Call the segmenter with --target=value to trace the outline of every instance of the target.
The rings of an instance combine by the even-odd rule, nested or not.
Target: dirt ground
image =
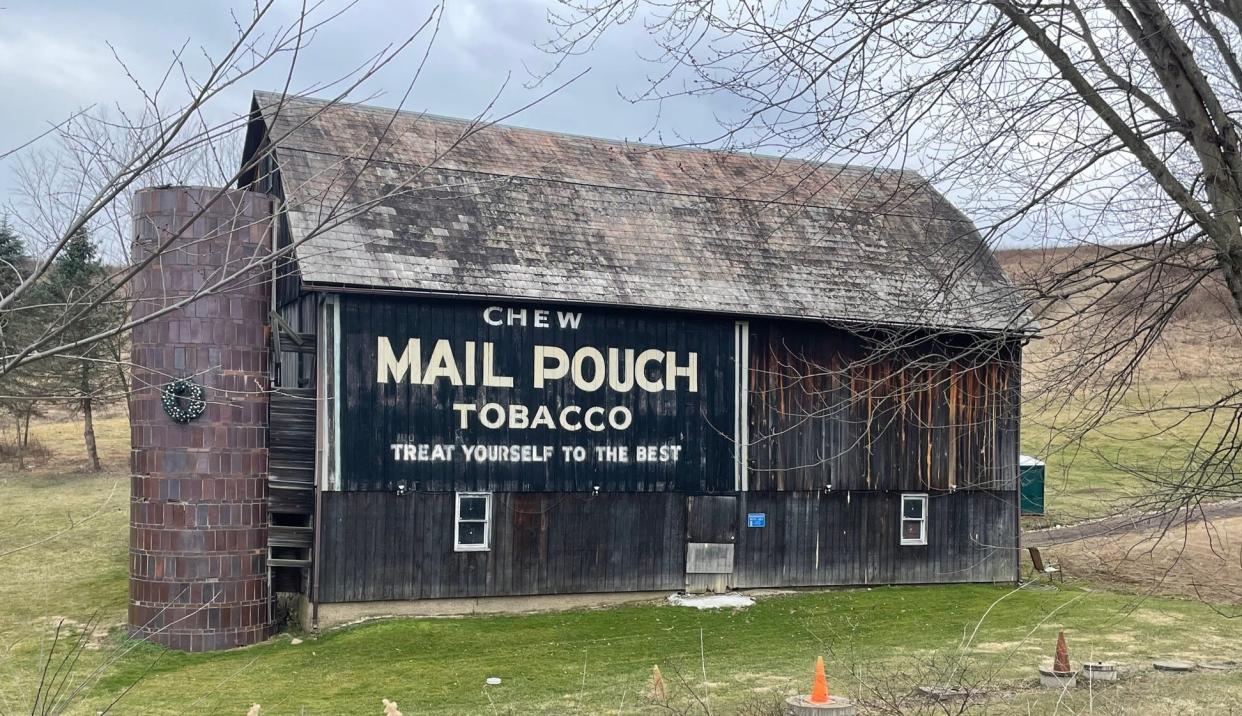
[[[1242,516],[1230,516],[1179,525],[1162,534],[1152,527],[1129,531],[1119,531],[1041,547],[1046,563],[1058,564],[1070,578],[1120,586],[1130,591],[1162,595],[1194,598],[1222,605],[1222,612],[1242,616]]]

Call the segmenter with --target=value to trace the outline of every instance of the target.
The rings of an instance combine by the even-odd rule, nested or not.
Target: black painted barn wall
[[[324,492],[322,506],[323,541],[319,599],[324,602],[627,591],[678,590],[684,586],[685,537],[683,496],[672,493],[633,493],[592,496],[588,493],[493,493],[492,549],[485,552],[454,552],[453,545],[455,493]]]
[[[744,493],[740,498],[743,519],[735,549],[735,571],[730,586],[739,588],[979,582],[1015,580],[1016,525],[1014,512],[1016,495],[1011,492],[960,490],[953,493],[931,493],[928,503],[927,546],[900,545],[900,492],[786,492]],[[744,517],[747,512],[765,512],[767,527],[760,529],[746,529]]]
[[[494,493],[492,547],[487,553],[453,551],[454,493],[325,492],[322,504],[322,549],[319,600],[325,602],[660,590],[679,590],[685,586],[686,496],[669,493],[617,493],[592,496],[580,493]],[[928,546],[901,546],[899,528],[900,493],[795,492],[745,493],[738,498],[741,519],[736,531],[735,566],[730,588],[1010,581],[1015,578],[1013,495],[1007,492],[973,491],[933,494],[929,500]],[[765,528],[746,528],[746,512],[765,512]]]
[[[1018,578],[1017,464],[1020,426],[1020,347],[1013,342],[949,334],[879,333],[860,335],[803,323],[764,322],[752,326],[749,404],[749,492],[742,495],[742,512],[766,512],[768,528],[738,530],[734,587],[752,587],[1000,581]],[[928,493],[928,546],[901,546],[899,532],[902,493]]]
[[[346,490],[321,492],[318,600],[324,602],[681,589],[685,584],[686,540],[734,540],[736,558],[730,588],[1007,581],[1018,577],[1017,469],[1020,371],[1018,346],[959,336],[905,338],[898,352],[876,343],[884,335],[862,336],[810,323],[753,321],[750,341],[749,492],[732,491],[731,446],[723,458],[696,467],[696,476],[655,482],[605,475],[602,492],[593,496],[587,481],[532,480],[496,469],[453,477],[433,472],[399,496],[369,450],[361,451],[356,440],[342,440]],[[397,333],[401,326],[438,319],[444,330],[478,328],[432,315],[447,303],[344,298],[343,333],[352,325]],[[375,357],[344,350],[343,425],[378,431],[410,408],[406,398],[380,396],[378,410],[359,386]],[[453,551],[454,490],[494,489],[491,551]],[[900,546],[900,495],[911,491],[929,494],[928,546]],[[737,496],[737,522],[730,525],[688,514],[688,497],[707,494]],[[711,368],[728,375],[733,345],[727,321],[718,321],[722,360]],[[640,323],[617,322],[604,345],[623,339],[643,340]],[[765,513],[765,527],[747,528],[747,513]],[[463,332],[460,339],[483,340],[481,335]],[[656,337],[675,341],[676,331]]]
[[[554,324],[548,328],[493,326],[483,321],[483,310],[498,303],[345,295],[341,296],[342,413],[342,468],[340,486],[343,490],[393,490],[400,482],[417,490],[588,491],[598,485],[605,491],[722,492],[734,489],[732,428],[734,417],[733,320],[716,316],[687,316],[664,312],[504,304],[517,310],[551,309]],[[554,345],[570,352],[582,347],[675,351],[680,355],[698,353],[698,391],[648,392],[637,387],[623,393],[603,388],[590,393],[578,389],[566,378],[537,389],[531,384],[534,345]],[[494,343],[497,372],[514,379],[514,387],[454,386],[443,380],[432,386],[377,382],[377,336],[387,336],[396,354],[403,352],[408,338],[420,338],[425,358],[437,339],[450,339],[459,358],[466,341]],[[469,430],[461,430],[453,404],[491,402],[529,406],[626,406],[633,412],[633,426],[623,431],[483,428],[475,417]],[[555,446],[558,458],[544,463],[398,462],[391,459],[388,446],[405,433],[410,442],[501,445],[526,444]],[[567,463],[559,458],[561,446],[626,445],[632,452],[638,445],[660,445],[674,442],[684,449],[677,463]],[[555,326],[558,309],[582,314],[577,330]]]

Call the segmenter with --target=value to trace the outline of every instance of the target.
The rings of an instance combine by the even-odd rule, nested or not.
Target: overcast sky
[[[155,86],[176,49],[188,41],[211,52],[223,52],[235,34],[226,2],[207,2],[63,0],[57,1],[0,0],[0,153],[28,140],[81,107],[110,105],[137,106],[139,96],[109,47],[145,86]],[[507,113],[548,92],[549,85],[529,89],[533,73],[548,69],[553,59],[535,45],[550,38],[546,0],[450,0],[429,60],[407,108],[467,118],[478,114],[510,77],[493,115]],[[556,76],[559,83],[586,69],[585,75],[550,98],[507,121],[518,125],[620,139],[675,142],[679,134],[702,138],[712,136],[716,124],[713,114],[730,110],[702,98],[676,106],[629,102],[620,94],[640,91],[656,68],[638,54],[651,48],[637,23],[610,34],[589,56],[571,59]],[[362,0],[318,35],[299,61],[292,88],[298,90],[338,78],[386,45],[403,39],[424,21],[433,5],[417,0]],[[418,65],[425,45],[418,45],[387,68],[356,97],[383,105],[395,106]],[[279,89],[289,64],[282,60],[235,88],[215,106],[215,111],[245,112],[252,89]],[[0,197],[11,198],[15,189],[12,161],[0,161]],[[301,3],[281,1],[269,27],[292,22]],[[236,3],[237,13],[248,17],[252,4]]]

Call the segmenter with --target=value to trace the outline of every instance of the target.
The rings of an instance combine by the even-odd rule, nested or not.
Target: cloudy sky
[[[235,35],[228,3],[137,0],[104,3],[98,0],[0,0],[0,154],[31,139],[80,108],[109,106],[132,110],[141,100],[126,70],[147,88],[157,85],[177,49],[187,42],[191,54],[223,52]],[[427,64],[406,107],[451,116],[476,116],[509,79],[492,115],[509,113],[548,92],[550,84],[531,88],[533,74],[549,70],[554,59],[537,46],[552,36],[546,13],[553,0],[450,0]],[[677,104],[632,103],[621,95],[639,92],[657,68],[641,57],[652,49],[638,24],[610,34],[589,56],[572,58],[555,74],[552,86],[585,71],[581,79],[507,121],[513,124],[621,139],[675,142],[679,136],[709,137],[715,125],[714,113],[727,113],[730,109],[702,99]],[[300,90],[339,78],[390,43],[401,42],[427,18],[433,4],[419,0],[361,0],[318,34],[298,62],[291,88]],[[354,97],[383,105],[397,104],[427,47],[425,41],[407,51]],[[284,58],[234,87],[211,108],[214,113],[245,112],[251,90],[280,88],[289,66]],[[280,0],[266,26],[269,30],[294,22],[301,3]],[[14,160],[0,161],[0,201],[13,198],[16,188]],[[326,0],[320,15],[346,4],[340,0]],[[248,18],[254,5],[242,2],[234,10]]]

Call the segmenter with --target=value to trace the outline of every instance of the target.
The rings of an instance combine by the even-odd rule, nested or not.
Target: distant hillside
[[[1115,247],[1076,247],[1053,249],[1006,249],[995,254],[1012,281],[1019,286],[1042,288],[1045,293],[1055,290],[1054,279],[1073,274],[1079,281],[1070,298],[1053,306],[1041,323],[1041,338],[1031,342],[1025,355],[1028,380],[1040,381],[1055,367],[1085,362],[1099,348],[1125,342],[1134,345],[1130,337],[1146,335],[1154,326],[1152,317],[1165,302],[1180,302],[1139,366],[1142,379],[1157,383],[1242,378],[1242,325],[1233,313],[1226,288],[1217,274],[1191,286],[1192,272],[1185,266],[1162,266],[1158,272],[1144,271],[1137,277],[1129,277],[1132,270],[1147,259],[1144,250],[1130,250],[1117,257]],[[1190,258],[1199,265],[1210,265],[1211,255]],[[1127,357],[1123,351],[1114,363]]]

